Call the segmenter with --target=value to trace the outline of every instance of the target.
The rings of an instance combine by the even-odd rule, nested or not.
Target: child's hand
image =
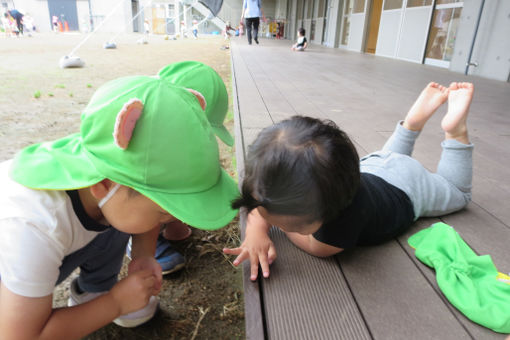
[[[246,223],[246,232],[245,239],[239,248],[224,248],[223,250],[224,254],[237,255],[237,257],[233,263],[236,266],[243,262],[249,258],[250,262],[251,273],[250,278],[252,281],[256,280],[258,273],[258,269],[259,261],[262,268],[263,276],[267,278],[269,275],[269,266],[276,258],[276,250],[273,243],[269,237],[268,233],[270,226],[268,222],[261,216],[257,209],[253,209],[248,213]]]
[[[122,315],[136,311],[143,308],[148,304],[150,297],[157,294],[157,292],[154,288],[156,282],[156,278],[153,274],[151,270],[145,269],[147,270],[141,270],[131,274],[117,283],[110,291],[109,293],[117,304],[120,314],[118,315]]]
[[[154,289],[155,293],[154,295],[158,294],[161,288],[162,284],[162,270],[160,265],[154,257],[143,257],[134,259],[129,263],[128,268],[128,276],[136,272],[143,270],[150,270],[153,275],[154,275],[155,279]]]
[[[256,234],[247,235],[240,247],[236,248],[223,248],[223,253],[231,255],[238,255],[233,263],[236,266],[248,259],[250,260],[251,273],[250,278],[253,281],[257,279],[259,261],[265,278],[269,277],[269,266],[276,258],[276,250],[273,243],[266,233],[261,232]]]

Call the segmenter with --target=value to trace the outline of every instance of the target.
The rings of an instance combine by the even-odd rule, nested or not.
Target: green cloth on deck
[[[411,236],[408,241],[411,247],[415,248],[415,256],[425,264],[435,269],[438,286],[450,302],[469,319],[479,324],[501,333],[510,333],[510,285],[496,279],[498,272],[489,255],[478,256],[473,251],[462,239],[456,231],[448,225],[443,223],[437,223]]]

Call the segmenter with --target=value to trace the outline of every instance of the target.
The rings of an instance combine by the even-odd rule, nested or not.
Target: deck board
[[[265,336],[265,331],[263,313],[263,309],[259,284],[250,281],[250,267],[243,263],[243,282],[245,306],[245,319],[247,340],[263,339]],[[232,67],[232,79],[233,89],[232,93],[233,101],[235,141],[235,152],[238,171],[238,176],[239,184],[241,184],[243,179],[243,171],[245,162],[246,144],[251,141],[247,137],[246,127],[244,131],[240,117],[239,94],[239,88],[242,88],[241,82],[245,82],[249,83],[249,79],[243,79],[243,73],[239,62],[234,62],[234,55],[232,55],[231,65]],[[246,226],[246,214],[240,213],[240,226]],[[244,239],[245,235],[245,228],[241,228],[241,238]],[[236,65],[236,71],[234,71],[234,65]]]
[[[233,83],[236,93],[236,141],[237,157],[243,157],[249,145],[264,127],[297,114],[333,120],[351,136],[361,156],[380,149],[393,130],[397,121],[403,118],[423,87],[431,80],[447,85],[452,81],[469,81],[475,83],[475,96],[471,107],[469,120],[470,136],[475,145],[474,158],[473,201],[466,210],[440,218],[419,219],[406,233],[395,240],[376,247],[357,248],[328,259],[320,259],[309,256],[292,245],[281,231],[273,229],[271,235],[278,252],[278,258],[271,268],[271,277],[255,283],[249,281],[245,265],[245,285],[248,339],[409,339],[504,339],[503,335],[491,331],[468,320],[446,300],[437,285],[434,271],[417,260],[406,241],[410,235],[440,220],[455,227],[466,242],[479,254],[490,254],[499,271],[510,273],[510,208],[510,115],[507,109],[510,105],[510,84],[450,72],[440,68],[315,46],[305,53],[291,53],[287,41],[261,40],[261,46],[249,46],[241,40],[232,42]],[[422,132],[416,144],[414,156],[433,172],[440,157],[443,135],[440,126],[441,118],[446,112],[447,105],[441,107]],[[244,160],[237,165],[241,176]]]
[[[382,245],[373,247],[361,247],[337,256],[362,312],[375,339],[464,339],[470,336],[457,320],[429,283],[423,280],[423,276],[410,258],[395,240]]]
[[[298,249],[288,241],[284,233],[274,228],[271,231],[271,237],[278,251],[278,259],[271,267],[271,275],[269,279],[263,281],[265,312],[269,339],[361,339],[371,339],[367,328],[349,288],[333,257],[324,259],[310,256]]]

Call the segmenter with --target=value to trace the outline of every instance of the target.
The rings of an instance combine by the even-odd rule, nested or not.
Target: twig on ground
[[[193,333],[190,339],[190,340],[194,340],[197,335],[200,324],[203,319],[210,309],[210,307],[208,307],[205,311],[201,308],[203,307],[198,307],[200,314],[199,320],[198,320]]]

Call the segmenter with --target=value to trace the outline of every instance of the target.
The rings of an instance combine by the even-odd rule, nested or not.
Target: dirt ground
[[[117,49],[108,51],[102,48],[103,43],[112,38],[112,34],[98,34],[93,36],[74,53],[86,62],[86,67],[78,69],[61,69],[58,65],[59,59],[70,52],[86,36],[79,34],[55,34],[51,33],[22,38],[0,38],[0,161],[11,158],[17,150],[32,143],[59,138],[79,130],[81,112],[96,89],[108,80],[127,75],[154,75],[161,68],[170,63],[183,60],[197,60],[212,66],[224,79],[227,89],[231,91],[230,51],[221,48],[225,43],[221,37],[201,37],[197,40],[164,40],[163,36],[150,36],[148,45],[136,44],[141,35],[122,35],[116,39]],[[244,306],[242,288],[241,269],[234,268],[229,260],[221,252],[222,247],[239,244],[239,226],[235,221],[227,227],[215,232],[193,231],[193,235],[187,240],[174,244],[186,257],[187,263],[185,269],[165,277],[160,299],[160,310],[153,320],[137,328],[125,329],[112,324],[90,335],[87,339],[244,339]],[[232,176],[236,176],[234,150],[220,143],[222,164]],[[65,306],[68,294],[68,280],[57,287],[54,296],[54,306]],[[226,126],[232,131],[233,125],[232,105],[231,103]]]

